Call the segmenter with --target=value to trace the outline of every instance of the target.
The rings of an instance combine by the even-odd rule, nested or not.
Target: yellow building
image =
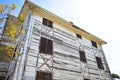
[[[20,47],[21,46],[20,42],[19,38],[20,40],[20,36],[22,36],[20,32],[21,32],[21,27],[22,23],[15,17],[11,15],[9,15],[7,19],[1,35],[0,42],[0,80],[5,80],[2,78],[7,78],[7,77],[9,73],[9,71],[11,71],[10,67],[12,67],[13,69],[12,73],[14,70],[14,67],[16,66],[12,66],[16,64],[15,58],[16,59],[18,55],[18,50]]]

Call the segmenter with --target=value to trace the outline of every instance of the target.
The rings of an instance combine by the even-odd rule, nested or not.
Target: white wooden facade
[[[15,72],[13,78],[13,80],[36,80],[37,71],[42,72],[52,73],[52,80],[97,80],[111,80],[111,77],[108,65],[102,48],[102,43],[97,44],[97,48],[93,47],[91,43],[91,39],[94,41],[94,38],[89,38],[92,35],[88,35],[88,37],[84,36],[83,34],[87,34],[87,32],[83,31],[81,36],[82,36],[82,39],[81,39],[77,37],[75,32],[71,31],[63,26],[62,23],[53,21],[53,28],[51,28],[42,24],[43,20],[44,16],[46,19],[45,15],[43,16],[42,12],[41,13],[37,12],[36,13],[34,9],[32,9],[38,7],[39,10],[45,12],[43,11],[45,10],[35,5],[30,2],[26,2],[23,8],[24,9],[26,5],[32,6],[32,7],[33,8],[28,11],[27,12],[25,20],[23,24],[23,26],[26,32],[23,39],[24,40],[24,44],[21,48],[21,50],[16,66]],[[41,37],[43,37],[52,41],[53,43],[53,50],[52,55],[40,53],[39,51],[39,47],[41,39]],[[97,57],[101,58],[104,69],[104,70],[98,68],[96,60],[96,56]],[[80,61],[80,56],[79,51],[81,50],[85,52],[86,60],[86,62],[84,62]],[[55,18],[51,18],[50,16],[49,20],[53,20]],[[54,15],[50,13],[47,13],[45,14]],[[68,24],[67,22],[63,21],[63,23]],[[69,24],[73,25],[70,23],[69,23]],[[73,28],[77,29],[74,27],[73,27]],[[79,28],[78,31],[80,31]]]

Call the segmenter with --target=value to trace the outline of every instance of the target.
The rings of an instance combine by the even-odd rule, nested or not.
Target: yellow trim
[[[76,33],[81,35],[81,36],[93,41],[94,41],[99,44],[102,45],[102,44],[106,44],[106,42],[99,38],[95,36],[80,28],[78,29],[72,26],[74,25],[72,24],[71,23],[67,21],[52,13],[36,5],[29,1],[26,1],[20,13],[21,15],[21,12],[24,16],[24,14],[27,15],[29,11],[29,10],[35,13],[38,15],[40,15],[40,16],[50,20],[54,23],[59,25],[64,28],[76,34]],[[28,8],[29,6],[29,9]]]

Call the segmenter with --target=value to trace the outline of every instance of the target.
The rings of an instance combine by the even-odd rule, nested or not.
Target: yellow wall
[[[25,3],[28,5],[24,5],[23,10],[20,12],[26,15],[29,11],[30,12],[38,16],[40,16],[52,21],[54,24],[53,25],[57,27],[62,29],[62,30],[66,31],[71,34],[75,35],[76,33],[81,35],[83,37],[89,40],[95,41],[95,42],[100,45],[103,44],[107,43],[102,40],[87,32],[83,30],[78,29],[72,26],[72,24],[71,24],[65,20],[61,18],[56,15],[55,15],[52,13],[44,9],[33,4],[28,2],[29,3]]]

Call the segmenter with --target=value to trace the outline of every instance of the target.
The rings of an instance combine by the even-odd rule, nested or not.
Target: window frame
[[[96,60],[98,68],[104,70],[104,68],[101,58],[96,56]]]
[[[87,63],[87,61],[86,56],[84,51],[80,50],[79,49],[80,61]]]
[[[39,45],[39,53],[41,53],[46,54],[53,55],[53,41],[44,37],[41,37]]]
[[[43,18],[42,24],[47,26],[53,28],[53,22],[45,18]]]
[[[52,80],[52,73],[48,72],[38,71],[36,73],[36,79],[34,80],[40,80],[38,79],[46,80]],[[49,76],[49,79],[48,78]]]
[[[82,39],[82,36],[80,34],[76,34],[77,38]]]
[[[97,43],[96,42],[91,40],[91,43],[93,47],[98,48]]]
[[[83,80],[91,80],[89,79],[83,78],[85,79]]]

